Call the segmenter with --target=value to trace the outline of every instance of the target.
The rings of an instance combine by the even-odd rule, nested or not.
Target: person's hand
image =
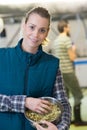
[[[73,51],[76,51],[76,47],[77,46],[73,45],[72,46]]]
[[[54,124],[47,121],[41,121],[41,124],[45,125],[44,124],[48,127],[44,127],[37,123],[34,123],[34,125],[37,129],[38,130],[58,130],[58,129]]]
[[[25,107],[26,107],[31,110],[38,113],[42,114],[47,113],[51,110],[50,105],[52,104],[48,103],[50,102],[39,98],[26,98],[25,103]]]

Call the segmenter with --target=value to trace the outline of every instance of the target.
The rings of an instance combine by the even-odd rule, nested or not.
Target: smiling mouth
[[[31,40],[33,43],[37,43],[39,41],[36,39],[31,39]]]

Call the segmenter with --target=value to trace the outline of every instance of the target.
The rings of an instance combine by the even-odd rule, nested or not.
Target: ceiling
[[[47,8],[53,17],[54,16],[55,16],[59,14],[66,14],[64,13],[73,14],[78,13],[87,12],[87,0],[69,0],[71,1],[67,0],[58,0],[55,2],[41,2],[37,3],[39,2],[33,3],[28,3],[30,2],[23,4],[14,4],[16,5],[11,4],[1,5],[0,3],[0,16],[3,17],[14,15],[24,15],[25,13],[26,12],[32,8],[38,6],[42,6]]]

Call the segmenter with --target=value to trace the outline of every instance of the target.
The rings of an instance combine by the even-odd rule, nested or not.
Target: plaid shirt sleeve
[[[0,111],[5,112],[6,111],[15,112],[19,112],[24,113],[24,105],[25,107],[24,103],[25,105],[25,100],[26,96],[24,95],[8,96],[4,95],[2,95],[0,93]]]
[[[63,113],[61,117],[61,119],[59,123],[57,125],[58,130],[69,130],[70,125],[71,121],[71,106],[70,105],[67,97],[66,94],[64,87],[63,78],[60,70],[59,69],[56,77],[55,85],[54,83],[53,97],[57,98],[58,101],[62,104],[64,109]]]

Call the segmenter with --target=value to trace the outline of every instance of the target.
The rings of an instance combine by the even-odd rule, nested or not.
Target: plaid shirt
[[[53,97],[58,99],[59,102],[61,102],[64,108],[64,112],[63,112],[61,120],[58,124],[58,126],[57,124],[58,130],[68,130],[70,125],[71,117],[71,108],[69,103],[64,89],[63,80],[61,73],[61,72],[59,69],[56,77],[55,85],[54,83]],[[13,95],[13,96],[0,95],[0,111],[4,112],[5,111],[11,111],[24,113],[25,106],[25,102],[26,96],[24,95],[15,95],[17,96]]]

